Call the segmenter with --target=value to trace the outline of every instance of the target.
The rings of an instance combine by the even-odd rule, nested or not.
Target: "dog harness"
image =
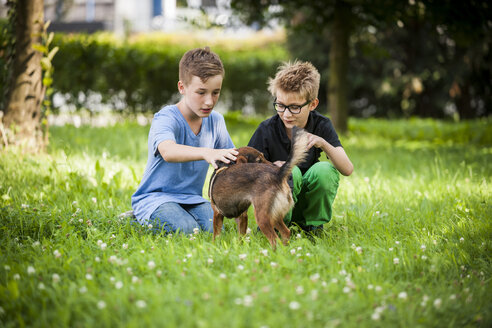
[[[213,205],[214,204],[216,203],[213,201],[212,192],[213,185],[215,181],[217,174],[227,169],[228,167],[229,166],[225,166],[220,168],[216,170],[215,170],[211,178],[209,185],[209,197]]]

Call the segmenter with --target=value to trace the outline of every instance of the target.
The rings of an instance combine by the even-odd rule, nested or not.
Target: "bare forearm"
[[[185,162],[203,160],[205,159],[205,152],[209,150],[208,148],[195,147],[173,143],[169,143],[163,142],[158,147],[160,153],[164,160],[168,162]]]
[[[342,175],[347,176],[351,175],[354,169],[353,165],[342,147],[334,147],[325,141],[325,144],[321,147],[327,156],[331,161],[335,167]]]

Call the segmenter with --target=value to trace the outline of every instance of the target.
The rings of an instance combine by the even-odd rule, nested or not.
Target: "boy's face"
[[[292,92],[285,92],[277,89],[276,96],[276,102],[282,105],[289,106],[294,105],[298,105],[298,106],[306,104],[301,108],[300,113],[296,114],[292,114],[289,109],[285,108],[285,110],[283,113],[277,112],[283,123],[286,128],[290,130],[295,126],[301,128],[305,128],[307,123],[310,111],[314,110],[318,103],[318,99],[312,99],[306,99],[298,93]],[[305,104],[305,103],[309,100],[312,102]]]
[[[200,118],[208,117],[212,111],[219,98],[223,77],[220,75],[210,77],[205,83],[198,76],[193,76],[191,80],[187,85],[180,81],[178,83],[178,90],[183,95],[184,107],[188,115],[195,115]]]

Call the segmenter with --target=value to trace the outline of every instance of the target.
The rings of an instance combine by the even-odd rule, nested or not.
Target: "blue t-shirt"
[[[162,204],[168,202],[176,202],[182,204],[199,204],[207,201],[202,197],[202,191],[209,165],[205,160],[176,163],[165,162],[158,150],[158,145],[164,140],[173,140],[178,144],[196,147],[204,147],[217,149],[234,148],[233,143],[227,131],[223,116],[213,110],[209,117],[203,118],[200,132],[196,136],[175,104],[163,108],[155,114],[150,128],[148,140],[148,156],[147,165],[141,183],[132,197],[132,207],[139,223],[146,224],[154,211]]]

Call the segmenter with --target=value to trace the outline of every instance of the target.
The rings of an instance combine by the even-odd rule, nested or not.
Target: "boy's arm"
[[[327,156],[331,161],[337,170],[343,175],[348,176],[352,173],[354,168],[343,147],[334,147],[324,139],[318,136],[309,133],[309,138],[308,149],[314,146],[324,151]]]
[[[165,161],[170,162],[184,162],[204,160],[211,164],[216,170],[217,166],[216,161],[221,161],[225,163],[229,163],[236,160],[236,156],[239,153],[234,148],[228,149],[216,149],[201,147],[195,147],[178,144],[172,140],[166,140],[159,143],[158,148],[159,152]]]

